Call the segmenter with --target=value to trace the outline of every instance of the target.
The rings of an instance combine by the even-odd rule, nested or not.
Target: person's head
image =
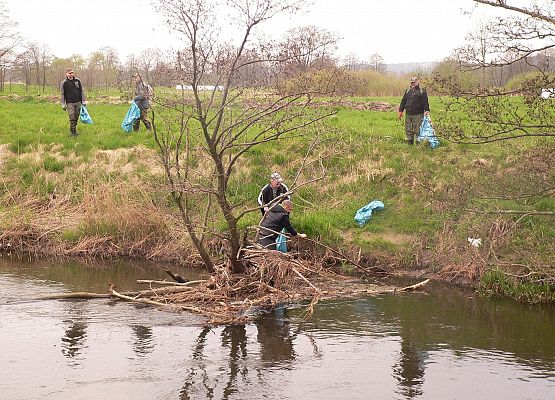
[[[419,81],[418,77],[412,77],[410,80],[410,86],[414,88],[419,86]]]
[[[141,75],[137,72],[132,75],[132,76],[136,84],[140,83],[142,80]]]
[[[283,181],[283,180],[280,174],[276,172],[275,172],[271,174],[270,179],[270,185],[274,188],[279,187]]]
[[[289,213],[292,211],[293,207],[293,203],[289,200],[283,200],[281,204],[284,209]]]
[[[74,70],[71,68],[66,68],[66,77],[71,80],[74,79]]]

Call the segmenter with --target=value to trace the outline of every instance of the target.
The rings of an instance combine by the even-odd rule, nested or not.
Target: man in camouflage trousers
[[[398,112],[398,116],[399,120],[403,117],[403,113],[406,109],[405,130],[408,144],[412,145],[414,143],[415,135],[418,136],[421,125],[425,115],[429,115],[430,109],[428,99],[427,92],[419,86],[419,81],[417,77],[412,77],[410,81],[410,87],[405,92],[400,104]]]
[[[76,129],[82,105],[86,105],[85,93],[81,81],[74,76],[74,72],[72,68],[66,68],[66,78],[60,85],[62,109],[68,112],[71,136],[77,136],[77,132]]]

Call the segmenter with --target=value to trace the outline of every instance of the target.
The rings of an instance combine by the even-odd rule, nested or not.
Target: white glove
[[[307,235],[303,233],[299,233],[298,236],[301,238],[306,238],[307,236]]]

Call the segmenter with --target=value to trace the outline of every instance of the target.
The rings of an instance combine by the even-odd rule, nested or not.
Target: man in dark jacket
[[[420,127],[422,123],[424,116],[429,114],[430,110],[428,99],[427,92],[419,86],[419,81],[417,77],[412,77],[410,83],[410,88],[406,90],[399,107],[398,117],[400,120],[403,116],[403,113],[406,109],[405,130],[408,144],[413,144],[414,142],[415,135],[418,136]]]
[[[148,83],[144,82],[140,74],[136,72],[133,76],[136,85],[135,92],[135,96],[134,100],[137,106],[140,110],[140,118],[134,122],[133,127],[133,131],[138,131],[140,127],[140,123],[142,120],[145,127],[149,132],[151,129],[151,124],[147,116],[148,109],[150,108],[150,100],[153,95],[153,91],[152,87]]]
[[[261,223],[258,239],[258,244],[269,250],[276,250],[276,240],[281,229],[286,229],[291,236],[297,236],[305,238],[307,234],[297,233],[296,231],[292,226],[289,219],[289,213],[292,211],[293,205],[290,200],[284,200],[283,202],[272,207],[267,211]]]
[[[260,192],[258,198],[258,204],[262,207],[260,208],[262,215],[274,204],[270,204],[274,199],[288,192],[289,190],[287,186],[283,183],[283,179],[278,172],[271,173],[270,182],[263,187]],[[291,201],[291,195],[281,197],[281,201],[286,199]]]
[[[72,68],[66,68],[66,78],[60,85],[62,109],[68,112],[71,136],[76,136],[77,134],[76,128],[80,114],[81,108],[82,105],[86,105],[85,93],[81,81],[74,76],[74,72]]]

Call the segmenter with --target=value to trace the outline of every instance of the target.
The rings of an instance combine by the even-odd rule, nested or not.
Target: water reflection
[[[63,355],[71,359],[75,359],[81,352],[86,336],[86,332],[87,324],[79,321],[67,321],[68,326],[65,330],[65,335],[61,339],[62,343],[61,346]],[[78,365],[79,363],[75,361],[74,365]]]
[[[2,276],[0,259],[0,341],[4,345],[0,365],[0,393],[11,400],[97,398],[108,392],[108,397],[139,400],[166,399],[203,399],[292,398],[307,399],[364,398],[411,399],[482,398],[486,390],[504,399],[555,399],[555,308],[524,306],[511,302],[493,301],[476,298],[468,291],[430,286],[427,294],[398,294],[373,298],[321,301],[309,320],[299,318],[304,308],[280,308],[262,315],[247,325],[204,327],[186,313],[173,313],[113,300],[5,302],[5,298],[33,299],[38,293],[59,292],[65,289],[48,271],[27,269]],[[95,278],[92,270],[78,280],[79,270],[70,269],[72,290],[81,284],[87,291],[113,279],[104,270]],[[129,282],[146,274],[122,267],[114,270],[117,276],[125,271]],[[29,279],[36,274],[41,279]]]
[[[238,388],[250,385],[253,371],[259,380],[264,381],[264,370],[269,367],[276,366],[283,369],[286,364],[295,360],[294,341],[295,335],[291,333],[290,324],[285,317],[286,310],[282,307],[262,315],[254,321],[257,332],[256,339],[258,344],[257,348],[251,348],[252,354],[249,354],[249,336],[246,325],[231,325],[221,328],[220,341],[221,349],[225,349],[227,362],[225,371],[219,371],[225,378],[226,382],[219,398],[226,399],[233,398],[238,392]],[[206,352],[208,334],[212,332],[212,328],[206,327],[200,331],[191,354],[193,366],[188,369],[186,378],[180,392],[180,400],[188,400],[194,398],[202,398],[213,399],[217,390],[219,379],[208,373],[208,365],[205,361],[209,358]],[[250,368],[253,357],[260,359],[261,363]],[[317,346],[314,351],[318,352]]]
[[[413,340],[410,336],[401,336],[401,347],[398,361],[393,368],[393,373],[399,384],[399,388],[398,393],[408,399],[412,399],[422,394],[422,386],[424,382],[425,361],[427,357],[427,352],[417,348]]]
[[[247,339],[246,330],[244,325],[230,325],[232,326],[227,326],[222,330],[221,339],[222,347],[229,349],[228,366],[228,376],[227,383],[223,390],[223,399],[227,399],[237,391],[237,379],[239,375],[244,382],[248,376],[248,370],[247,365],[244,361],[247,357]]]
[[[283,363],[292,361],[296,358],[293,346],[294,339],[294,335],[292,335],[289,323],[285,318],[286,311],[283,307],[279,307],[268,314],[264,315],[256,321],[257,335],[257,339],[260,346],[260,357],[265,366],[270,366],[275,364],[279,364],[286,367]]]
[[[82,357],[78,357],[81,355],[83,347],[85,347],[85,342],[87,335],[87,323],[84,322],[86,313],[87,303],[83,301],[66,301],[64,303],[69,319],[63,321],[67,325],[61,340],[61,348],[62,354],[70,360],[71,365],[76,366],[80,364]]]
[[[139,357],[143,357],[150,353],[154,348],[154,343],[152,329],[149,327],[141,325],[132,325],[131,327],[135,337],[133,344],[133,350]]]

